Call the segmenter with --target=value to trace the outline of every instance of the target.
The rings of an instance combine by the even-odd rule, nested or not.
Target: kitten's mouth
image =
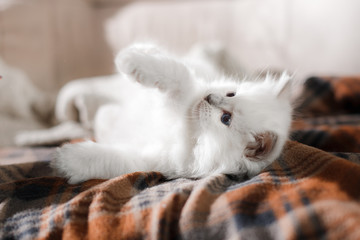
[[[196,104],[193,110],[193,114],[196,118],[200,119],[203,111],[205,110],[203,109],[207,106],[204,105],[207,105],[207,101],[203,99],[200,101],[198,101],[200,102]]]
[[[200,118],[200,114],[201,108],[202,100],[200,101],[195,104],[194,105],[192,109],[192,113],[191,113],[194,118],[198,119]]]
[[[196,104],[193,110],[193,114],[199,118],[201,106],[202,101],[200,101],[200,102]]]

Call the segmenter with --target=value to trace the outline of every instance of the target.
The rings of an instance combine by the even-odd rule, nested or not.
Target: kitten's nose
[[[209,103],[210,103],[211,95],[210,93],[209,95],[204,98],[204,100],[205,100]]]
[[[221,100],[221,97],[215,94],[210,94],[203,99],[205,100],[211,105],[215,105],[220,104]]]

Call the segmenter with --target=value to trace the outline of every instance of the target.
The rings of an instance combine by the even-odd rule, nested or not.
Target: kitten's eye
[[[221,117],[221,122],[227,126],[229,126],[231,122],[231,114],[227,112],[224,112],[222,116]]]
[[[234,97],[236,93],[234,92],[230,92],[225,95],[228,97]]]

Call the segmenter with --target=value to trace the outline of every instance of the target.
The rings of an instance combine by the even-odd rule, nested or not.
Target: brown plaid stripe
[[[0,184],[2,208],[1,214],[0,237],[4,239],[122,239],[237,239],[241,238],[260,239],[269,238],[302,239],[314,238],[347,239],[359,239],[360,231],[357,227],[360,221],[360,190],[356,187],[360,179],[360,166],[345,159],[350,159],[354,162],[359,162],[360,154],[338,154],[343,158],[294,142],[288,142],[281,157],[258,176],[245,181],[237,176],[227,175],[216,175],[201,179],[178,179],[167,182],[159,172],[139,172],[118,177],[107,181],[99,180],[92,180],[76,185],[68,185],[62,178],[50,177],[33,178],[29,181],[22,180]],[[21,206],[21,210],[5,211],[11,206]]]
[[[348,113],[353,114],[360,113],[360,76],[356,76],[352,77],[310,77],[305,83],[304,91],[301,102],[297,111],[301,113],[302,116],[322,116],[343,114]]]
[[[291,138],[302,143],[327,151],[340,152],[360,152],[360,77],[312,77],[307,80],[304,91],[301,104],[297,110],[297,115],[302,116],[301,120],[296,120],[293,124]]]

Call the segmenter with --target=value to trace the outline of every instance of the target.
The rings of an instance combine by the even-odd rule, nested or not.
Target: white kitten
[[[241,174],[251,176],[257,174],[278,157],[288,136],[292,111],[290,100],[293,83],[285,73],[276,80],[269,76],[261,81],[240,81],[215,74],[218,79],[211,81],[205,77],[209,65],[196,63],[196,68],[160,49],[155,46],[136,44],[120,52],[116,59],[117,68],[126,76],[119,79],[119,88],[112,91],[119,91],[119,103],[105,105],[97,112],[94,129],[97,143],[89,141],[75,144],[68,144],[58,149],[52,166],[69,178],[70,184],[94,178],[110,178],[137,171],[159,171],[169,178],[184,177],[201,177],[214,173]]]

